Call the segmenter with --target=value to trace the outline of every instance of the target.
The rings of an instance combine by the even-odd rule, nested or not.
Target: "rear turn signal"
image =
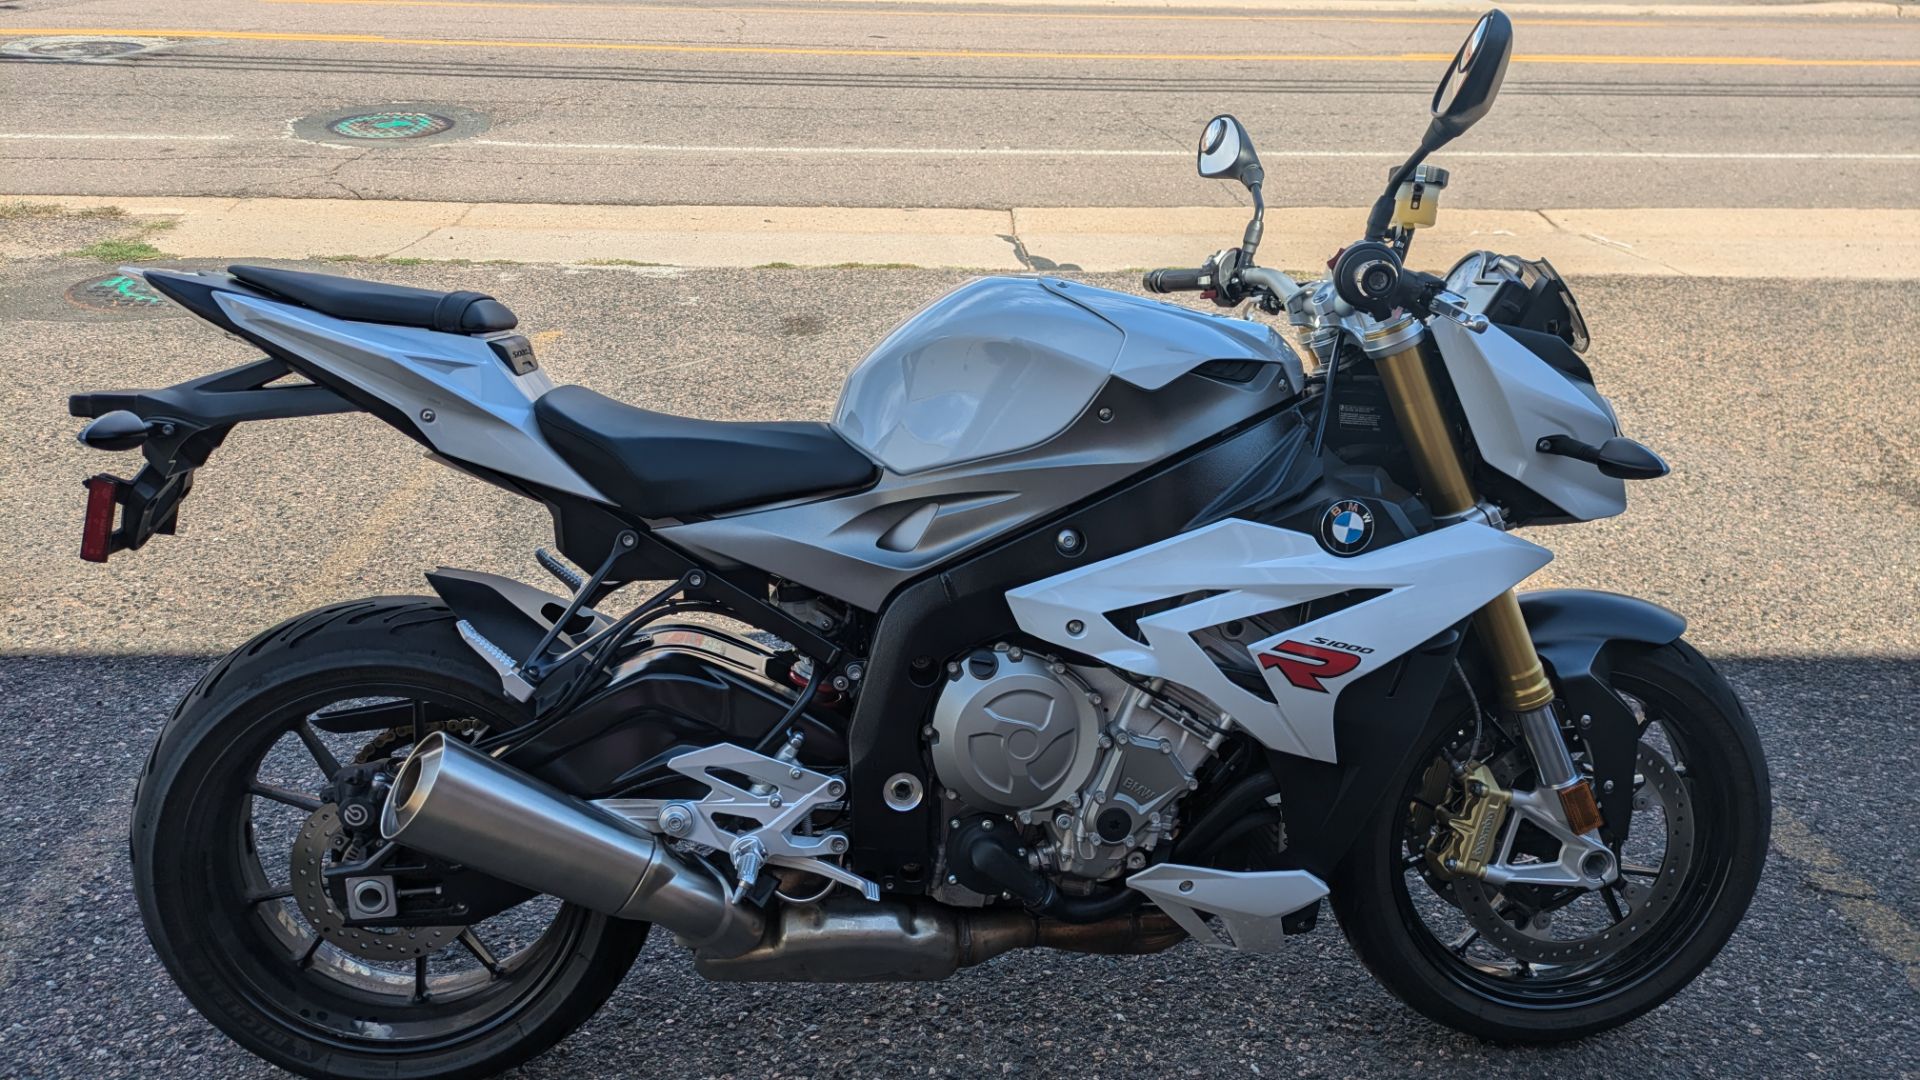
[[[93,562],[106,562],[111,551],[116,512],[124,482],[108,474],[100,474],[86,480],[87,500],[80,555],[83,560]]]

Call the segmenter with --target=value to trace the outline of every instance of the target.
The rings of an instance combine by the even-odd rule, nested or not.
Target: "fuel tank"
[[[902,323],[871,351],[849,377],[833,423],[841,435],[896,474],[904,476],[1029,449],[1062,433],[1081,415],[1110,378],[1119,378],[1143,389],[1156,390],[1204,362],[1239,360],[1288,364],[1294,354],[1269,326],[1209,314],[1104,289],[1047,278],[989,277],[974,280],[933,301]]]
[[[1301,395],[1300,361],[1278,334],[1265,324],[1199,312],[1086,285],[1044,278],[993,277],[974,280],[922,308],[880,342],[850,376],[835,418],[836,430],[883,466],[879,482],[858,492],[669,526],[658,535],[721,565],[748,565],[874,612],[898,586],[967,552],[1027,526]]]

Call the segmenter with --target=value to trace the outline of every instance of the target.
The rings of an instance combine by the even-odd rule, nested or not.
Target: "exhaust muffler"
[[[765,927],[759,912],[728,901],[725,885],[703,865],[684,861],[639,827],[498,761],[464,743],[435,732],[422,740],[400,769],[382,811],[381,834],[408,847],[611,916],[651,922],[671,931],[702,953],[718,957],[740,955],[759,944]]]

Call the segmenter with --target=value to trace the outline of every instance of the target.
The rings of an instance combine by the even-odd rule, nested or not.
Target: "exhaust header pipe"
[[[1112,955],[1143,955],[1161,951],[1187,938],[1186,932],[1165,914],[1138,911],[1094,923],[1072,924],[1034,916],[1016,908],[962,909],[921,901],[870,902],[837,897],[814,905],[789,905],[781,909],[765,941],[743,954],[724,958],[703,950],[695,954],[695,969],[708,980],[755,982],[876,982],[935,981],[1012,951],[1034,948]]]
[[[765,929],[760,913],[729,901],[723,883],[703,865],[684,861],[647,833],[620,818],[500,762],[466,744],[436,732],[423,739],[402,766],[384,805],[380,826],[384,837],[435,857],[474,868],[501,879],[615,917],[647,921],[667,928],[703,954],[719,957],[739,955],[758,945]]]

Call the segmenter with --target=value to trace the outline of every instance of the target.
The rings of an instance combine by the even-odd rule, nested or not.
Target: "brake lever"
[[[1491,325],[1485,315],[1468,310],[1465,299],[1441,289],[1426,300],[1426,304],[1432,314],[1446,317],[1474,333],[1484,333]]]

